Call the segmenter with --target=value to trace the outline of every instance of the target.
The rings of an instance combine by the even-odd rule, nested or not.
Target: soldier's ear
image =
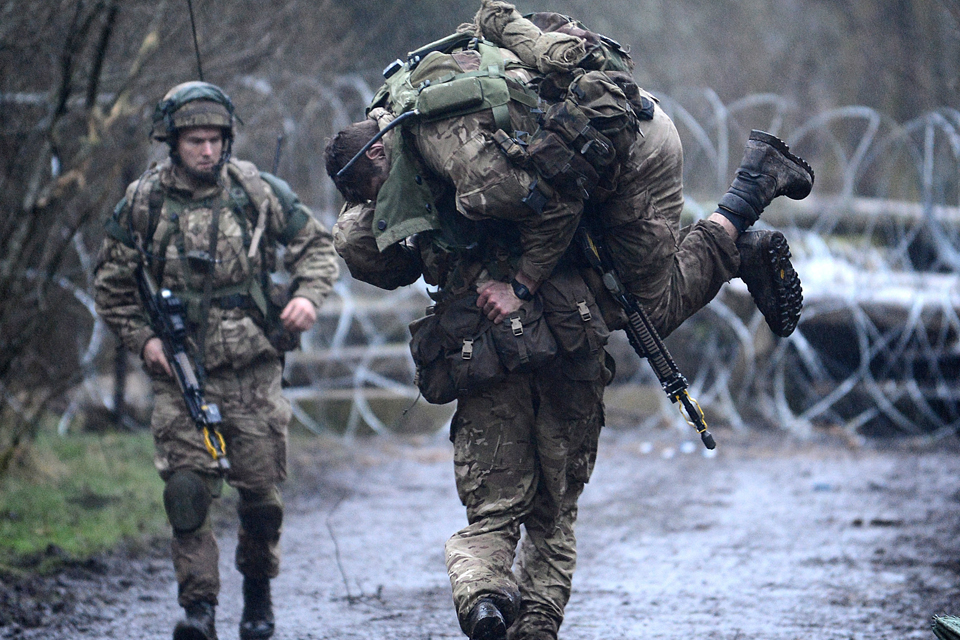
[[[368,159],[372,160],[376,160],[386,158],[386,154],[383,142],[379,141],[374,144],[367,150],[365,154]]]

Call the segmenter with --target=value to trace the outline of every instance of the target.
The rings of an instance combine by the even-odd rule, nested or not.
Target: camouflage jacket
[[[530,281],[538,283],[546,279],[559,261],[574,235],[583,207],[582,202],[551,197],[551,190],[539,180],[536,174],[511,160],[495,140],[499,125],[493,112],[486,110],[400,126],[383,139],[391,164],[390,174],[377,197],[374,234],[381,249],[423,231],[439,231],[448,245],[463,245],[481,239],[472,237],[477,222],[492,221],[513,227],[517,234],[515,245],[518,251],[512,275],[521,270]],[[457,73],[476,73],[480,69],[481,57],[475,50],[448,54],[433,53],[417,70],[416,81],[425,82]],[[501,50],[506,77],[517,87],[529,83],[534,76],[511,51]],[[533,131],[537,125],[531,107],[511,98],[507,106],[513,129]],[[540,211],[524,203],[537,183],[548,200]],[[369,112],[383,128],[392,116],[379,108]]]
[[[291,280],[286,296],[278,296],[276,291],[264,292],[282,305],[285,297],[300,296],[319,306],[339,273],[331,236],[298,200],[281,204],[279,189],[262,178],[253,164],[233,159],[223,170],[221,185],[193,189],[169,159],[131,184],[108,222],[108,233],[99,252],[95,283],[97,312],[133,353],[141,354],[144,345],[154,334],[139,299],[135,271],[142,260],[141,247],[149,257],[150,267],[161,287],[168,288],[187,299],[195,327],[200,324],[196,314],[205,276],[187,257],[209,249],[213,211],[220,211],[212,284],[215,296],[238,295],[248,303],[239,305],[218,304],[218,297],[209,306],[203,363],[208,371],[227,365],[239,368],[267,353],[277,354],[265,334],[265,318],[256,305],[249,304],[248,290],[253,281],[270,284],[268,274],[277,271],[278,243],[286,244],[282,263]],[[246,184],[263,184],[265,215],[261,217],[237,176]],[[264,221],[262,234],[256,234],[259,220]],[[288,224],[295,214],[299,224]],[[256,249],[249,246],[260,235]]]
[[[334,245],[337,252],[344,260],[354,278],[381,288],[391,290],[414,283],[422,276],[427,284],[442,288],[446,294],[457,295],[475,287],[480,280],[487,279],[506,280],[515,271],[519,253],[516,249],[516,230],[506,223],[484,229],[482,244],[472,249],[449,248],[441,232],[437,230],[424,231],[380,250],[374,230],[377,211],[373,202],[355,203],[344,203],[333,229]]]

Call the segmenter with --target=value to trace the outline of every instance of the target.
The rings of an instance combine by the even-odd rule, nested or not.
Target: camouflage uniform
[[[601,349],[592,356],[560,357],[556,363],[530,372],[508,374],[501,382],[457,395],[457,409],[451,424],[457,491],[466,508],[469,525],[452,536],[446,544],[446,560],[458,617],[465,633],[469,634],[468,617],[480,598],[494,598],[503,612],[513,638],[540,633],[555,638],[569,597],[576,556],[575,524],[578,498],[593,469],[603,417],[602,392],[611,374],[604,365],[605,352]],[[428,283],[450,283],[451,292],[474,287],[475,281],[452,283],[451,273],[478,273],[495,269],[494,264],[474,265],[469,253],[439,251],[431,234],[422,234],[379,251],[371,228],[376,214],[372,203],[345,205],[333,230],[335,246],[356,278],[390,290],[414,282],[421,274]],[[562,261],[556,272],[569,274],[568,265]],[[487,236],[488,243],[498,244],[505,239]],[[521,524],[527,534],[521,540]]]
[[[335,246],[356,278],[390,289],[412,282],[422,273],[425,281],[453,294],[473,288],[480,273],[505,281],[520,271],[542,286],[571,263],[566,251],[583,216],[596,220],[629,288],[649,307],[651,318],[666,334],[707,303],[736,272],[740,260],[734,243],[720,225],[706,220],[679,230],[682,205],[682,150],[674,123],[657,106],[609,189],[584,202],[554,195],[539,214],[522,202],[538,175],[511,162],[493,140],[494,116],[485,111],[415,125],[386,134],[385,147],[391,155],[406,144],[439,207],[445,203],[486,233],[477,235],[508,247],[509,266],[505,269],[489,263],[496,251],[482,251],[488,262],[472,265],[469,257],[437,248],[437,239],[450,236],[449,222],[400,242],[388,243],[394,223],[381,201],[345,206],[334,229]],[[567,358],[556,365],[506,376],[506,380],[457,396],[457,409],[451,424],[457,491],[466,509],[469,524],[446,542],[446,561],[461,629],[470,636],[470,614],[481,598],[493,599],[504,616],[510,638],[556,638],[569,597],[576,560],[575,524],[578,498],[592,473],[603,416],[602,393],[611,371]],[[511,117],[516,129],[532,130],[529,111],[511,102]]]
[[[493,139],[497,127],[489,110],[415,125],[405,133],[424,171],[443,177],[458,212],[469,220],[507,220],[517,225],[522,252],[516,269],[538,285],[547,277],[567,249],[582,218],[592,223],[608,248],[626,288],[638,297],[660,334],[665,336],[714,298],[723,284],[736,276],[741,262],[735,243],[718,223],[703,219],[681,230],[683,155],[677,128],[649,93],[643,92],[655,105],[652,119],[643,122],[626,161],[620,162],[612,180],[585,202],[553,193],[539,214],[522,202],[538,179],[537,173],[511,162]],[[527,108],[511,101],[510,114],[514,129],[532,131],[538,126]],[[378,215],[374,222],[387,227],[378,239],[383,250],[385,241],[401,239],[391,232],[391,222]],[[452,55],[464,73],[474,70],[478,59],[461,54]],[[386,148],[396,150],[397,134],[391,132],[385,139]],[[529,80],[530,74],[521,68],[507,71],[521,80]],[[381,120],[381,128],[388,119],[377,109],[370,115]],[[434,196],[442,198],[442,190],[434,189]],[[504,49],[505,60],[514,55]]]
[[[628,159],[622,164],[613,190],[588,201],[586,214],[602,231],[601,238],[609,250],[625,287],[638,297],[648,315],[662,336],[666,336],[715,297],[722,285],[736,275],[740,264],[740,257],[735,243],[720,225],[710,220],[702,220],[681,229],[683,156],[679,135],[673,122],[657,104],[652,120],[640,123],[642,134],[637,136]]]
[[[138,297],[135,270],[142,258],[135,246],[140,241],[148,252],[161,252],[163,260],[153,260],[153,271],[160,285],[186,297],[203,289],[204,274],[194,271],[185,256],[196,250],[208,250],[213,212],[218,211],[217,261],[212,277],[213,290],[230,290],[249,282],[250,275],[277,270],[276,243],[281,238],[287,240],[282,262],[292,277],[292,295],[303,297],[319,307],[338,273],[330,235],[311,215],[291,238],[282,238],[288,227],[288,215],[273,189],[267,188],[268,209],[261,250],[249,255],[248,247],[258,213],[224,166],[220,184],[193,189],[180,170],[168,160],[130,185],[114,216],[116,234],[106,237],[100,252],[96,280],[97,310],[127,348],[138,355],[154,335]],[[286,430],[292,411],[281,393],[282,354],[268,341],[263,316],[247,296],[215,298],[210,305],[202,361],[206,370],[205,393],[207,401],[218,404],[223,418],[221,429],[231,465],[225,480],[239,491],[240,530],[235,565],[246,577],[273,578],[279,571],[278,543],[283,511],[279,488],[286,476]],[[215,465],[187,411],[175,381],[163,374],[152,375],[155,398],[151,427],[156,446],[155,465],[166,482],[176,471],[190,470],[204,477],[213,497],[219,496],[221,481]],[[181,606],[202,600],[216,604],[219,590],[218,549],[208,518],[197,530],[187,533],[175,532],[172,545]],[[162,193],[162,205],[153,236],[147,239],[150,200],[153,193]],[[260,179],[254,165],[231,159],[232,171],[244,172],[248,179]]]

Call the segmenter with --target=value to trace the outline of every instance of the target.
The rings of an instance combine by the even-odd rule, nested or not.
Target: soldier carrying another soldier
[[[446,561],[461,629],[473,640],[555,640],[569,596],[576,559],[575,522],[579,495],[591,475],[603,420],[602,391],[612,377],[613,362],[603,348],[610,330],[623,322],[572,241],[582,227],[602,246],[627,290],[642,304],[656,329],[666,335],[715,296],[724,282],[743,277],[773,332],[782,336],[794,330],[801,308],[800,284],[781,233],[747,230],[774,197],[805,198],[813,184],[813,170],[773,135],[753,131],[733,184],[712,216],[681,230],[682,154],[677,130],[652,96],[632,83],[630,57],[614,42],[557,13],[540,13],[524,18],[508,3],[484,0],[474,22],[388,68],[386,83],[372,102],[368,119],[341,131],[325,149],[327,170],[346,201],[334,231],[335,246],[356,278],[390,290],[420,278],[437,287],[429,314],[410,326],[420,391],[429,402],[459,402],[451,424],[457,489],[470,523],[446,542]]]
[[[244,640],[271,638],[275,627],[269,583],[279,572],[279,541],[284,510],[279,487],[286,477],[286,440],[291,408],[281,394],[282,354],[299,343],[299,334],[314,325],[319,307],[339,273],[330,235],[283,181],[231,156],[235,124],[234,105],[219,87],[203,82],[188,82],[172,88],[156,106],[151,137],[169,145],[169,158],[131,184],[107,224],[107,234],[99,255],[95,284],[97,310],[126,348],[139,355],[152,379],[155,401],[151,421],[157,469],[165,482],[163,502],[173,530],[172,553],[178,588],[178,601],[187,613],[174,629],[174,640],[215,640],[215,610],[219,595],[218,546],[210,524],[209,507],[225,481],[238,490],[239,531],[235,565],[243,576],[243,609],[239,637]],[[196,427],[173,374],[175,366],[137,292],[141,276],[184,304],[187,342],[196,361],[195,381],[209,402],[219,407],[216,436],[231,464],[226,465]],[[276,286],[269,275],[278,269],[278,245],[284,245],[283,266],[290,275],[290,287]]]

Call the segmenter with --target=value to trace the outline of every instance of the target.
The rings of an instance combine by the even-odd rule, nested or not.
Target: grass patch
[[[116,545],[123,540],[159,534],[166,531],[166,520],[162,504],[163,484],[152,463],[153,441],[149,433],[125,434],[112,433],[95,435],[42,436],[31,445],[26,456],[0,481],[0,563],[43,571],[65,560],[82,560]]]

